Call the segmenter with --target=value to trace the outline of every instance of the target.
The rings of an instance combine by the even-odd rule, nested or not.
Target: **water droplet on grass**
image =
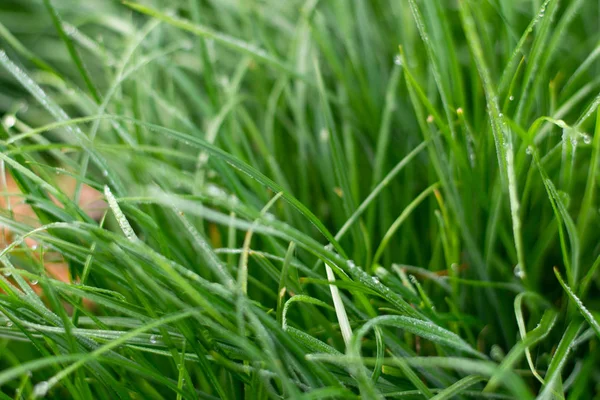
[[[329,140],[329,131],[325,128],[321,129],[321,130],[319,134],[319,137],[321,141],[326,142]]]
[[[566,208],[569,208],[570,202],[570,195],[566,192],[558,190],[558,196]]]
[[[497,345],[493,345],[490,352],[490,357],[496,361],[500,361],[504,359],[505,355],[504,351],[501,347]]]
[[[151,335],[150,338],[150,343],[155,344],[157,343],[157,339],[156,335]]]
[[[530,155],[533,154],[534,150],[533,146],[527,146],[526,150],[526,154]]]
[[[36,384],[33,389],[33,397],[44,397],[47,393],[49,389],[49,385],[47,381],[43,381]]]
[[[112,210],[115,217],[127,239],[131,241],[134,241],[138,239],[133,229],[129,223],[127,219],[120,208],[117,200],[112,193],[109,187],[105,185],[104,188],[104,194],[109,206]]]
[[[400,66],[402,65],[402,60],[400,56],[401,55],[396,55],[394,58],[394,64]]]
[[[6,128],[12,128],[16,123],[16,118],[14,115],[10,114],[9,115],[5,115],[3,119],[2,118],[2,123],[4,124]]]
[[[6,277],[10,277],[12,274],[13,273],[9,270],[5,270],[3,273],[4,276]]]
[[[31,285],[36,285],[38,284],[38,280],[36,279],[34,279],[30,281]]]
[[[514,97],[515,96],[511,95],[510,94],[509,101],[513,101],[514,99]]]
[[[69,36],[73,36],[76,32],[76,28],[73,26],[69,24],[63,24],[65,34]]]
[[[13,322],[11,321],[7,321],[6,324],[7,327],[11,327],[13,326]]]
[[[588,145],[591,144],[592,140],[590,135],[586,134],[582,134],[582,139],[584,143],[584,144]]]
[[[525,277],[525,272],[521,266],[519,265],[521,264],[517,264],[514,268],[514,274],[517,278],[522,279]]]
[[[576,136],[572,136],[570,139],[571,145],[574,147],[576,147],[578,143],[578,140]]]

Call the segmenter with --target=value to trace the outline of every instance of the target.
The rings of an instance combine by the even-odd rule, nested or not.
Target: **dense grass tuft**
[[[599,3],[589,0],[307,0],[212,0],[144,1],[5,0],[0,3],[0,222],[2,229],[0,292],[0,398],[113,399],[413,398],[562,399],[594,398],[600,392],[598,298],[600,283],[600,64]]]

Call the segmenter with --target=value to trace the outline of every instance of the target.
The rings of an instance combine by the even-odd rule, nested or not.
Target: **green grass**
[[[38,217],[21,219],[8,208],[0,209],[0,223],[13,233],[13,242],[0,250],[0,399],[124,399],[403,398],[566,399],[599,398],[600,178],[600,3],[589,0],[371,0],[246,0],[108,1],[6,0],[0,4],[0,177],[10,173]],[[79,204],[86,184],[97,189],[108,202],[104,216],[95,220]],[[39,256],[67,261],[71,282],[54,279],[43,267]],[[74,193],[65,192],[57,183],[63,175],[78,180]],[[36,280],[44,292],[41,297],[28,285]],[[1,181],[4,203],[12,196]],[[25,238],[36,240],[37,250],[25,245]]]

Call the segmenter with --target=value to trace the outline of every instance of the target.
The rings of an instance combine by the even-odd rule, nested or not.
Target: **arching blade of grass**
[[[430,194],[438,187],[437,182],[427,188],[408,205],[394,222],[388,229],[374,255],[373,260],[373,264],[377,264],[382,253],[385,248],[391,237],[397,230],[404,221],[417,206]]]
[[[495,391],[500,384],[503,383],[507,376],[512,370],[524,352],[531,346],[544,339],[553,327],[556,322],[557,312],[549,308],[543,315],[541,320],[538,326],[527,334],[525,338],[514,346],[491,377],[484,391],[491,393]]]
[[[20,69],[9,59],[4,51],[0,49],[0,62],[35,98],[57,121],[62,122],[66,121],[70,118],[63,109],[52,99],[24,72]],[[116,175],[108,172],[108,165],[105,160],[101,158],[88,142],[87,138],[78,126],[65,125],[65,128],[72,137],[66,137],[64,141],[69,142],[73,140],[77,143],[83,146],[93,159],[103,171],[107,171],[107,174],[111,183],[118,192],[123,192],[123,187],[120,181]]]
[[[129,121],[155,131],[172,137],[186,144],[193,144],[198,147],[204,149],[225,162],[245,173],[260,183],[277,193],[282,193],[282,197],[286,200],[306,217],[329,241],[340,254],[344,256],[344,252],[339,244],[318,218],[292,195],[287,192],[279,185],[255,169],[220,149],[208,143],[202,139],[180,132],[153,124],[144,123],[144,122],[122,117],[112,117],[120,120]]]
[[[242,53],[247,54],[253,57],[293,76],[298,75],[281,61],[264,50],[237,38],[215,31],[210,28],[168,15],[158,10],[136,3],[125,1],[122,3],[137,11],[162,20],[180,29],[182,29],[199,36],[214,40],[220,44],[224,45]]]
[[[100,98],[96,88],[91,79],[88,72],[73,43],[65,31],[60,17],[50,0],[44,0],[44,4],[51,16],[54,25],[61,39],[67,48],[70,56],[76,66],[90,93],[96,102],[100,102]]]
[[[578,234],[583,237],[586,231],[591,215],[590,215],[594,197],[598,198],[598,193],[595,194],[598,173],[600,161],[600,107],[598,107],[596,115],[596,121],[594,135],[592,142],[592,154],[590,158],[590,163],[585,190],[579,215],[577,221]]]
[[[521,270],[526,271],[525,259],[521,229],[520,208],[514,160],[513,140],[510,132],[506,132],[506,124],[498,103],[497,93],[494,88],[491,75],[484,57],[480,42],[478,38],[470,8],[466,1],[460,1],[460,11],[463,28],[465,32],[483,84],[488,108],[488,113],[492,128],[501,175],[505,179],[508,188],[514,239],[518,262]]]
[[[470,375],[454,383],[454,384],[443,390],[430,399],[435,400],[441,400],[450,399],[457,395],[463,393],[472,386],[484,380],[483,378],[475,375]]]
[[[569,324],[560,341],[548,368],[545,378],[546,382],[538,398],[543,399],[549,399],[554,397],[557,392],[556,384],[560,381],[561,377],[560,376],[571,351],[571,346],[573,341],[576,337],[581,329],[582,323],[574,321]]]
[[[524,339],[527,335],[523,314],[522,305],[524,297],[528,295],[532,295],[532,293],[522,292],[515,297],[514,308],[515,306],[515,314],[519,328],[519,331],[522,339]],[[526,358],[533,375],[543,384],[544,380],[540,375],[536,369],[531,354],[530,348],[526,346],[525,352]]]
[[[569,286],[565,283],[560,274],[557,268],[554,268],[554,272],[559,282],[569,297],[576,305],[579,311],[589,324],[599,338],[600,338],[600,325],[595,318],[582,302],[575,294]]]
[[[568,212],[552,181],[548,177],[546,172],[540,161],[537,153],[534,153],[533,156],[541,176],[556,218],[559,225],[559,232],[562,254],[568,280],[572,286],[578,282],[579,278],[579,252],[580,245],[575,224]],[[570,253],[566,246],[565,236],[563,228],[563,224],[568,236],[570,247]]]
[[[46,70],[50,72],[56,73],[53,68],[49,65],[43,60],[38,57],[34,53],[29,50],[13,35],[11,33],[1,22],[0,25],[0,36],[16,51],[21,55],[27,58],[34,64],[40,68]]]

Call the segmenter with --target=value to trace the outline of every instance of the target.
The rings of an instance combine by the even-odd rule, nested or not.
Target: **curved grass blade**
[[[84,81],[90,93],[96,102],[100,103],[100,97],[96,88],[92,81],[86,68],[73,43],[65,31],[60,17],[56,9],[52,5],[51,0],[44,0],[44,3],[51,16],[54,25],[59,35],[59,36],[66,46],[70,56]]]
[[[441,391],[433,397],[432,396],[431,400],[442,400],[451,399],[461,394],[474,385],[485,380],[482,377],[474,375],[470,375],[456,382],[447,388]]]
[[[565,283],[560,274],[557,268],[555,266],[554,272],[559,282],[569,297],[576,305],[579,311],[589,324],[599,338],[600,338],[600,325],[591,312],[587,309],[583,303],[576,295],[569,286]]]
[[[237,38],[216,31],[210,28],[182,19],[170,16],[156,9],[128,1],[124,1],[123,4],[139,12],[164,21],[169,24],[198,36],[214,40],[214,41],[232,49],[248,55],[267,64],[271,65],[284,72],[296,77],[300,77],[298,74],[283,62],[265,51],[265,50]]]
[[[405,208],[400,215],[392,224],[388,229],[375,253],[372,263],[374,266],[378,261],[390,240],[391,238],[402,224],[410,215],[414,210],[422,201],[426,199],[428,195],[432,193],[439,185],[439,183],[435,183],[423,191],[409,204]]]

